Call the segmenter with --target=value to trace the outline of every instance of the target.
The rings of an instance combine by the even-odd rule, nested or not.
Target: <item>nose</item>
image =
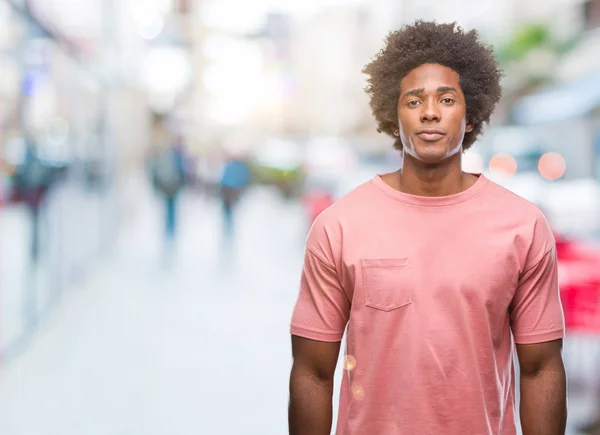
[[[440,121],[440,111],[437,103],[431,99],[427,99],[422,106],[421,119],[422,122]]]

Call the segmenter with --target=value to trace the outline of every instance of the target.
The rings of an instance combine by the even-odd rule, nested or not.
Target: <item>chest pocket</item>
[[[392,258],[390,259],[361,259],[361,267],[365,299],[366,306],[380,310],[389,311],[408,305],[412,303],[412,289],[411,271],[409,265],[408,258]]]

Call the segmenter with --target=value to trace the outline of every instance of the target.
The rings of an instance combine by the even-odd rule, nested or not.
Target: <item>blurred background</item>
[[[570,383],[570,434],[591,426],[600,414],[600,61],[600,0],[344,0],[85,0],[0,0],[0,433],[8,435],[77,434],[206,434],[265,435],[286,433],[289,370],[291,366],[289,322],[297,294],[305,237],[312,220],[334,200],[378,173],[396,170],[401,163],[390,139],[378,134],[369,108],[362,68],[381,47],[386,33],[418,18],[457,22],[467,28],[475,28],[493,46],[505,72],[504,97],[482,139],[464,157],[465,170],[482,173],[542,207],[557,236],[562,295],[569,332],[564,348]]]

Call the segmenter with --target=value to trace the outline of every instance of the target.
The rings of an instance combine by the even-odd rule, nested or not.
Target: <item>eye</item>
[[[410,107],[416,107],[421,103],[417,100],[412,100],[407,103],[407,105]]]
[[[447,97],[442,99],[442,102],[446,104],[451,104],[455,101],[451,98]]]

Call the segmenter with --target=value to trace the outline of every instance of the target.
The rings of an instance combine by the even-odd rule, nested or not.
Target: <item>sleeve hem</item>
[[[564,338],[565,334],[564,329],[560,328],[562,329],[558,329],[544,333],[538,334],[526,334],[514,335],[514,339],[516,344],[534,344],[557,340]]]
[[[343,337],[343,333],[327,332],[319,332],[310,330],[300,327],[292,325],[290,329],[290,334],[294,335],[309,339],[318,341],[331,342],[337,342],[341,341]]]

